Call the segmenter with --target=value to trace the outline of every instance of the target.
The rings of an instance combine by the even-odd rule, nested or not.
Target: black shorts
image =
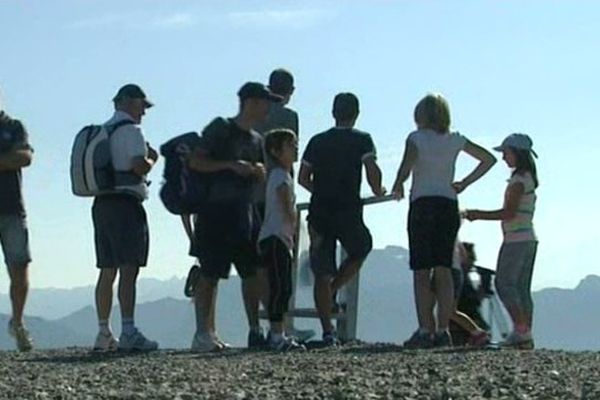
[[[149,234],[146,214],[141,202],[133,196],[125,194],[110,194],[96,197],[92,207],[92,214],[95,236],[95,245],[98,268],[118,268],[124,266],[130,266],[141,267],[147,264],[149,245]]]
[[[442,197],[422,197],[412,202],[409,207],[408,226],[410,265],[411,270],[430,269],[436,267],[452,267],[455,244],[460,223],[460,219],[457,201]]]
[[[308,217],[310,241],[310,256],[311,268],[316,276],[324,276],[333,275],[337,272],[336,253],[336,243],[339,241],[350,260],[360,260],[365,259],[372,249],[372,237],[369,230],[364,223],[362,213],[362,206],[342,208],[324,207],[316,207],[311,205]]]
[[[200,262],[202,275],[214,279],[227,279],[229,275],[231,264],[234,264],[240,278],[244,279],[255,275],[257,266],[260,262],[256,243],[260,227],[256,207],[250,204],[207,204],[197,216],[194,231],[194,243],[190,254],[198,258]]]

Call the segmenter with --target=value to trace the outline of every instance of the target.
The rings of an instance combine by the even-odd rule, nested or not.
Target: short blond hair
[[[439,94],[428,94],[415,106],[414,115],[415,122],[420,129],[431,129],[439,133],[445,133],[449,132],[451,120],[449,106],[445,98]]]

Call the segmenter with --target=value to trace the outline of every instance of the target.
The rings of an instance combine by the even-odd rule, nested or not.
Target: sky
[[[26,124],[35,153],[33,163],[23,174],[33,257],[31,268],[31,287],[70,287],[93,284],[96,279],[90,200],[71,195],[68,170],[72,139],[83,125],[105,122],[112,113],[112,98],[120,86],[131,81],[140,84],[156,106],[147,112],[142,125],[148,140],[156,147],[178,134],[203,128],[215,116],[233,116],[238,108],[236,92],[245,81],[266,81],[271,70],[283,66],[295,74],[296,91],[289,105],[300,113],[300,146],[302,150],[311,136],[332,126],[331,105],[335,93],[352,90],[362,102],[357,127],[373,135],[387,188],[392,186],[408,133],[415,129],[412,114],[417,101],[428,92],[442,93],[450,102],[453,130],[490,149],[511,132],[523,132],[532,136],[537,153],[540,182],[535,223],[540,242],[532,287],[573,287],[588,274],[600,274],[600,264],[595,262],[599,235],[597,168],[593,168],[600,144],[597,125],[600,59],[599,3],[592,1],[396,1],[386,0],[344,1],[229,0],[213,1],[149,0],[116,1],[34,0],[0,0],[0,88],[5,109]],[[146,202],[151,232],[150,263],[141,276],[164,279],[185,275],[193,261],[187,254],[188,242],[177,217],[169,214],[158,199],[162,169],[160,162],[151,173],[150,199]],[[365,214],[377,248],[393,245],[407,246],[406,221],[408,205],[405,201],[370,206]],[[460,208],[500,208],[509,170],[500,159],[494,169],[460,196]],[[481,265],[494,268],[502,238],[499,222],[464,223],[459,237],[475,242]],[[457,180],[468,173],[475,164],[466,154],[458,159]],[[298,187],[298,198],[305,202],[308,194]],[[6,272],[2,271],[0,281],[7,282]]]

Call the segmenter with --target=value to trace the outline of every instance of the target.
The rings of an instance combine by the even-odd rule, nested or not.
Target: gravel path
[[[393,345],[348,345],[338,349],[312,350],[306,353],[280,354],[234,350],[222,354],[198,355],[183,351],[161,351],[147,354],[125,355],[120,354],[98,355],[81,348],[20,354],[13,352],[0,352],[0,398],[51,399],[335,399],[600,399],[600,353],[572,353],[540,350],[532,351],[490,350],[486,351],[448,350],[440,351],[407,351]]]

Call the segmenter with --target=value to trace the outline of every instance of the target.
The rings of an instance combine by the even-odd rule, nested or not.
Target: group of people
[[[287,106],[295,87],[291,72],[280,68],[271,73],[268,86],[255,82],[245,83],[238,92],[239,112],[234,118],[216,118],[203,129],[200,141],[184,160],[188,168],[205,176],[219,177],[211,180],[208,200],[196,214],[181,218],[190,240],[190,254],[199,260],[199,269],[192,282],[197,326],[190,349],[200,352],[218,351],[229,347],[217,334],[215,315],[219,281],[228,277],[233,263],[241,280],[241,290],[248,323],[248,347],[284,351],[305,349],[298,330],[285,318],[293,288],[292,281],[297,223],[294,177],[311,195],[308,216],[311,269],[315,276],[314,299],[321,324],[323,344],[333,346],[340,344],[332,321],[337,292],[357,274],[372,248],[372,236],[363,219],[363,206],[360,194],[363,166],[370,189],[376,197],[386,194],[372,136],[355,128],[359,112],[359,100],[354,94],[345,92],[335,95],[332,110],[335,126],[312,137],[302,155],[298,173],[293,166],[298,157],[298,114]],[[497,148],[512,171],[502,208],[492,211],[470,210],[459,212],[457,196],[491,169],[497,160],[490,152],[450,129],[450,112],[446,101],[441,95],[426,95],[414,110],[416,130],[409,135],[391,194],[399,201],[405,197],[404,183],[412,176],[408,222],[410,266],[414,274],[414,294],[419,327],[404,344],[411,349],[453,345],[449,325],[451,319],[472,333],[474,345],[487,342],[486,331],[457,309],[452,267],[469,257],[457,238],[461,220],[501,220],[505,238],[498,259],[496,286],[499,294],[513,320],[515,328],[506,343],[521,348],[533,348],[531,332],[532,307],[530,285],[537,244],[532,222],[538,184],[531,139],[525,134],[511,134]],[[99,328],[94,350],[157,350],[158,343],[145,337],[134,322],[136,278],[148,259],[148,224],[142,201],[148,197],[146,177],[160,155],[146,140],[140,125],[145,112],[153,105],[141,88],[133,83],[121,87],[113,99],[115,114],[104,124],[110,132],[110,148],[115,174],[136,177],[119,179],[111,191],[95,197],[92,208],[97,265],[100,270],[95,296]],[[0,117],[0,236],[10,274],[13,312],[10,328],[20,350],[31,349],[31,340],[21,318],[27,291],[27,266],[30,260],[21,190],[21,169],[31,163],[32,151],[22,124],[2,113]],[[117,341],[109,324],[116,275],[123,328]],[[475,169],[462,180],[454,180],[456,158],[462,151],[479,161]],[[259,322],[260,303],[268,312],[270,326],[266,336]],[[346,252],[339,266],[335,260],[338,241]]]

